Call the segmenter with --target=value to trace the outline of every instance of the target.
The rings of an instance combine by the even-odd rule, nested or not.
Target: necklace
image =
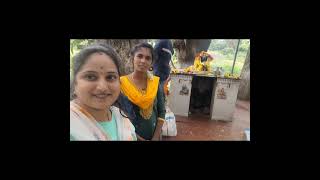
[[[146,94],[146,89],[148,88],[139,88],[134,81],[133,74],[131,74],[127,77],[130,77],[128,78],[131,83],[131,85],[132,83],[134,87],[142,94]]]

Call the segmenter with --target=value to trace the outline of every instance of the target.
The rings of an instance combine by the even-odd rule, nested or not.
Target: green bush
[[[211,42],[210,46],[209,46],[208,50],[216,51],[218,50],[222,50],[226,48],[227,46],[226,42],[224,41],[226,40],[220,39],[213,39]]]
[[[233,49],[231,48],[224,48],[222,51],[223,54],[225,55],[229,55],[229,56],[234,54],[235,53]]]
[[[239,45],[239,47],[238,51],[243,52],[247,52],[248,49],[250,45],[250,40],[248,39],[242,39]]]

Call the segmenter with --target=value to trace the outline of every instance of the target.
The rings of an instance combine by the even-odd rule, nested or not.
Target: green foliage
[[[71,39],[70,42],[70,49],[72,54],[76,54],[74,52],[75,50],[79,50],[90,44],[91,44],[95,41],[92,39]]]
[[[214,61],[210,64],[213,70],[217,67],[221,67],[223,68],[225,73],[227,72],[231,72],[232,70],[233,61],[228,60],[224,59],[215,59],[217,60],[212,60]],[[233,73],[239,75],[240,75],[242,68],[244,64],[244,62],[240,62],[236,61],[234,68],[234,69]]]
[[[227,47],[227,45],[225,41],[221,39],[213,39],[211,42],[210,46],[209,46],[208,50],[214,51],[217,50],[217,51],[222,50]]]
[[[239,49],[238,50],[239,52],[237,53],[242,52],[247,52],[248,49],[250,45],[250,40],[248,39],[242,39],[239,45]]]
[[[215,70],[215,67],[222,67],[225,71],[226,72],[231,72],[237,45],[238,41],[239,40],[227,39],[213,39],[209,47],[208,52],[214,55],[214,59],[212,64],[211,65]],[[250,39],[241,39],[239,46],[236,60],[234,68],[234,73],[240,75],[245,59],[248,50],[250,46]]]
[[[71,77],[73,64],[72,57],[73,59],[73,53],[71,52],[71,48],[70,50],[70,79]]]
[[[176,52],[174,52],[173,56],[172,56],[172,61],[174,65],[177,68],[179,63],[178,61],[177,54]],[[170,66],[171,66],[171,63],[170,63]],[[175,51],[175,50],[174,50]]]
[[[230,55],[235,53],[233,48],[224,48],[222,51],[223,54],[229,56],[227,55],[231,56]]]

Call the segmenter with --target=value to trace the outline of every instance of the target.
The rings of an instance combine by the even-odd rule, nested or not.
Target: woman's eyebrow
[[[98,74],[98,72],[94,71],[89,71],[91,70],[82,72],[83,73],[93,73]]]
[[[105,73],[112,74],[117,74],[117,72],[115,71],[108,71]]]

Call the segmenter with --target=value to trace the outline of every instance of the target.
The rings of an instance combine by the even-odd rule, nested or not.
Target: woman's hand
[[[161,140],[162,131],[162,127],[165,120],[161,118],[158,118],[157,126],[156,127],[155,132],[152,139],[150,140],[154,141],[158,141]]]
[[[161,136],[161,132],[159,135],[159,133],[155,133],[152,139],[150,140],[153,141],[160,141]]]
[[[137,134],[136,133],[137,140],[140,141],[150,141],[143,138]]]

